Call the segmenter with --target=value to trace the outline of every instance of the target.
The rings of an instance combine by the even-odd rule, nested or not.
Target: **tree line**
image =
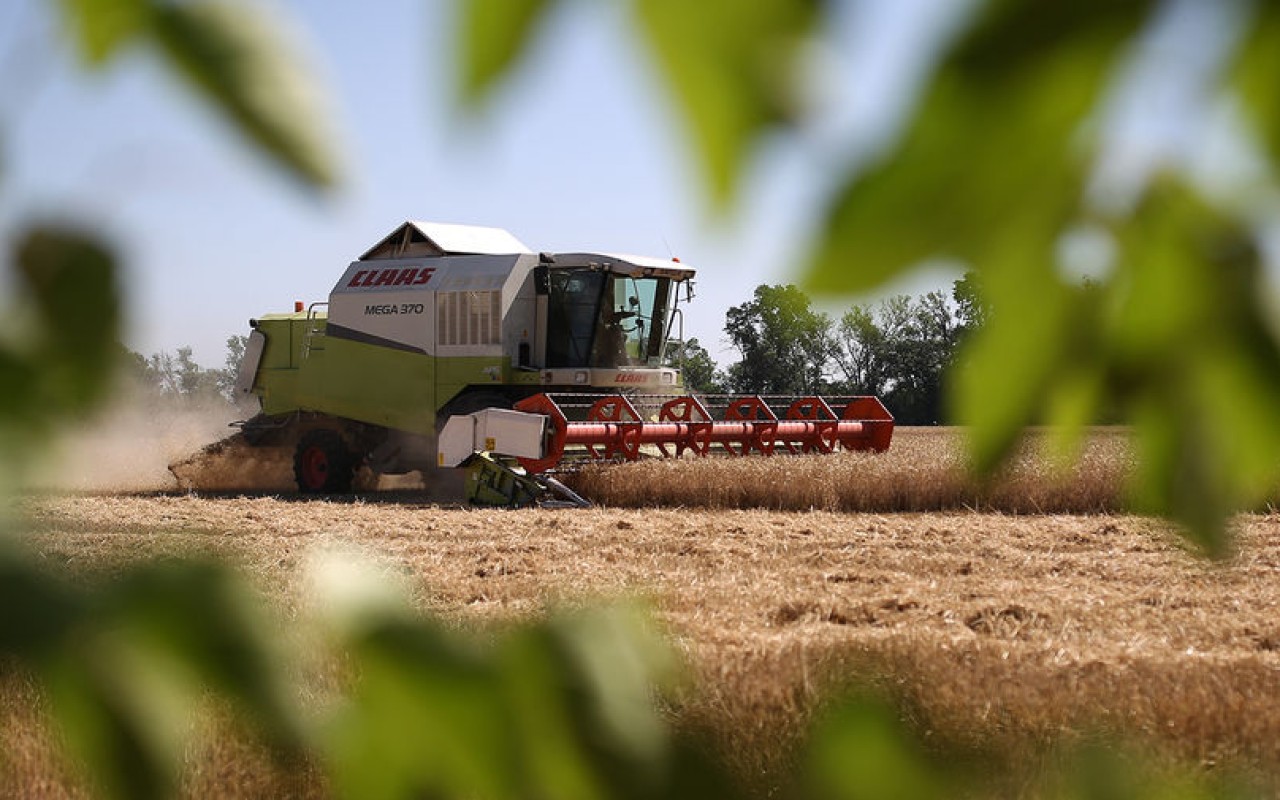
[[[865,394],[878,396],[902,424],[937,424],[943,417],[944,377],[967,333],[982,324],[985,312],[978,295],[976,276],[971,273],[954,282],[951,292],[933,291],[917,297],[896,294],[875,305],[854,306],[837,318],[813,308],[810,299],[794,285],[758,285],[751,300],[727,310],[724,334],[741,358],[722,370],[696,338],[675,347],[669,355],[670,363],[683,366],[686,385],[698,392],[770,395]]]
[[[145,393],[165,401],[194,404],[217,402],[235,402],[234,385],[248,338],[244,335],[234,335],[227,338],[224,365],[220,368],[205,368],[194,360],[192,346],[180,346],[175,352],[161,351],[148,356],[126,349],[121,356],[125,366],[123,370],[131,384]]]
[[[944,377],[965,334],[982,323],[984,308],[978,297],[975,275],[968,273],[947,293],[936,291],[919,296],[895,295],[873,305],[853,306],[837,318],[813,309],[810,299],[794,285],[760,285],[750,300],[727,311],[724,332],[741,359],[722,369],[696,338],[672,345],[667,354],[668,364],[682,367],[687,388],[709,394],[809,395],[876,395],[901,424],[936,425],[943,417]],[[146,356],[126,350],[127,372],[138,387],[162,399],[182,402],[233,401],[233,387],[248,337],[236,334],[227,338],[224,365],[217,369],[198,365],[189,346]]]

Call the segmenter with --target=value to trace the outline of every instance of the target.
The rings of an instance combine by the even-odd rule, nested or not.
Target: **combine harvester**
[[[325,302],[254,319],[237,382],[236,395],[259,402],[260,413],[239,425],[248,446],[292,448],[296,484],[303,493],[347,493],[360,466],[382,475],[468,466],[467,496],[474,503],[503,505],[557,502],[585,503],[547,473],[589,461],[724,454],[827,453],[838,449],[883,451],[890,445],[894,419],[875,397],[831,398],[698,397],[684,394],[680,370],[663,365],[665,348],[683,338],[682,300],[691,301],[694,271],[677,261],[596,253],[534,253],[504,230],[410,221],[403,224],[348,266]]]

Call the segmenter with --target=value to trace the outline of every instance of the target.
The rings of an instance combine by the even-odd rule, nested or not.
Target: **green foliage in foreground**
[[[912,260],[941,251],[972,260],[990,289],[991,319],[983,342],[974,344],[975,384],[958,401],[975,419],[981,462],[997,462],[1015,427],[1045,412],[1056,421],[1085,420],[1102,398],[1118,398],[1136,421],[1149,463],[1142,486],[1153,508],[1177,513],[1212,547],[1221,546],[1221,515],[1276,478],[1277,347],[1255,299],[1258,264],[1238,211],[1209,208],[1185,189],[1149,191],[1133,214],[1102,220],[1123,256],[1099,294],[1086,296],[1058,278],[1052,264],[1056,238],[1082,215],[1076,126],[1093,105],[1118,50],[1148,16],[1150,3],[1096,1],[1066,5],[1007,0],[975,4],[974,19],[949,49],[898,154],[870,176],[852,176],[834,202],[812,274],[815,285],[846,289],[894,274]],[[185,735],[207,692],[239,705],[282,760],[316,763],[346,796],[582,797],[732,797],[738,791],[703,752],[673,734],[651,705],[664,660],[640,624],[615,612],[560,618],[501,634],[481,648],[461,641],[357,576],[329,583],[316,599],[317,621],[335,655],[351,665],[350,692],[320,720],[301,709],[285,639],[259,617],[258,602],[227,567],[196,563],[139,565],[91,588],[68,584],[10,546],[0,551],[0,660],[37,677],[65,739],[103,793],[120,797],[165,796],[178,777]],[[254,6],[220,0],[62,0],[85,60],[100,66],[129,46],[148,46],[279,165],[316,187],[329,183],[335,169],[305,77]],[[0,337],[0,437],[8,465],[21,465],[51,430],[91,408],[103,393],[120,320],[111,249],[73,227],[41,226],[19,235],[6,257],[21,303],[6,311]],[[714,192],[727,198],[754,142],[795,118],[796,60],[821,19],[812,0],[689,3],[632,0],[642,29],[689,120]],[[939,798],[975,793],[1001,774],[968,772],[963,762],[913,741],[888,706],[850,700],[815,730],[789,792],[797,796]],[[463,6],[465,88],[479,94],[515,62],[539,17],[556,3],[522,2],[516,15],[494,14],[492,2]],[[1280,143],[1280,96],[1273,91],[1280,11],[1263,4],[1230,72],[1268,145]],[[1044,791],[1067,797],[1214,796],[1214,787],[1155,776],[1148,780],[1107,753],[1051,775]]]
[[[235,0],[195,0],[169,3],[164,0],[59,0],[67,27],[86,66],[99,70],[132,49],[145,49],[157,56],[169,73],[182,80],[198,96],[210,103],[231,125],[270,158],[271,162],[308,186],[323,187],[335,184],[339,173],[337,154],[330,137],[330,118],[324,106],[323,96],[281,23],[262,4]]]
[[[413,611],[385,574],[364,572],[339,556],[313,570],[315,595],[283,636],[283,622],[267,617],[262,603],[230,566],[190,561],[141,564],[94,582],[70,582],[18,548],[19,537],[12,530],[0,552],[0,663],[5,676],[31,675],[39,685],[56,728],[95,794],[124,798],[166,797],[178,789],[199,721],[215,697],[237,711],[283,770],[314,769],[342,797],[591,798],[747,797],[780,792],[795,798],[946,798],[992,790],[1024,774],[1014,765],[982,773],[956,753],[923,748],[890,705],[858,698],[836,704],[799,755],[795,774],[768,776],[768,786],[729,773],[711,751],[673,729],[656,708],[672,674],[670,653],[636,613],[619,609],[563,615],[503,631],[465,636]],[[47,227],[23,240],[12,262],[23,293],[39,298],[49,285],[66,287],[69,275],[91,279],[96,291],[29,303],[28,333],[4,354],[32,377],[26,393],[0,419],[11,440],[36,444],[38,437],[16,435],[25,428],[47,431],[102,396],[110,371],[85,365],[83,352],[61,344],[92,335],[113,342],[115,314],[87,311],[83,304],[115,309],[114,270],[106,247],[82,234]],[[1133,787],[1125,770],[1073,769],[1033,777],[1069,797],[1119,796]],[[313,663],[342,664],[349,681],[329,702],[304,704],[305,663]],[[1159,775],[1137,784],[1156,798],[1186,787]],[[1203,783],[1190,783],[1199,796],[1216,796]],[[72,322],[51,334],[54,318]]]
[[[166,797],[178,790],[195,731],[214,697],[238,711],[283,770],[316,769],[337,796],[365,798],[436,797],[497,798],[734,798],[781,792],[793,798],[943,798],[996,790],[1026,774],[1014,764],[986,772],[973,770],[968,756],[922,747],[890,705],[856,698],[836,705],[800,754],[795,774],[768,776],[768,786],[729,773],[712,752],[674,730],[656,708],[672,675],[670,654],[640,616],[621,609],[569,614],[498,632],[463,635],[415,612],[383,573],[362,571],[343,555],[313,569],[314,596],[288,630],[263,612],[263,604],[230,566],[190,561],[138,564],[95,582],[70,582],[18,548],[19,537],[9,531],[0,556],[0,672],[34,677],[58,732],[96,794],[122,798]],[[65,286],[66,275],[96,276],[96,292],[31,303],[30,334],[5,357],[26,367],[40,393],[0,415],[5,431],[47,430],[103,394],[110,371],[85,367],[82,353],[57,343],[93,333],[113,342],[113,315],[83,312],[82,302],[115,307],[113,269],[105,247],[80,234],[50,228],[33,233],[18,250],[20,286],[37,298],[46,286]],[[1132,788],[1127,771],[1093,767],[1032,776],[1069,797],[1118,797]],[[349,679],[336,696],[319,703],[304,689],[305,666],[316,661],[342,665]],[[1182,783],[1157,775],[1138,784],[1154,798],[1185,789]],[[49,335],[55,317],[75,322]],[[1194,781],[1195,796],[1218,796]]]
[[[282,773],[307,769],[340,798],[745,798],[769,794],[795,798],[944,798],[978,796],[1030,780],[1045,797],[1226,797],[1226,785],[1136,769],[1113,750],[1070,752],[1057,758],[1063,767],[1042,772],[924,743],[903,725],[899,709],[875,696],[856,694],[831,701],[795,760],[795,770],[753,785],[727,772],[710,747],[673,730],[656,708],[674,677],[672,655],[641,614],[624,607],[554,614],[541,622],[466,634],[414,612],[386,573],[345,553],[316,558],[309,575],[315,593],[282,637],[282,622],[263,615],[261,599],[226,565],[193,561],[143,563],[88,586],[63,580],[9,547],[0,551],[0,663],[10,677],[16,668],[37,678],[56,726],[94,794],[123,798],[167,797],[178,789],[201,728],[197,723],[216,698],[234,709]],[[336,695],[318,700],[298,683],[307,681],[304,664],[341,664],[347,677]]]
[[[295,680],[302,653],[286,651],[277,628],[262,617],[260,601],[229,567],[199,562],[165,562],[139,566],[89,588],[59,580],[9,548],[0,553],[0,656],[31,669],[44,687],[64,738],[98,790],[114,797],[163,797],[173,792],[206,693],[228,699],[256,729],[281,766],[320,765],[341,797],[694,797],[724,785],[714,764],[690,746],[671,738],[652,704],[652,690],[666,670],[665,652],[634,614],[619,610],[559,616],[539,625],[515,628],[480,645],[410,611],[404,595],[387,589],[387,576],[354,567],[349,555],[318,566],[313,576],[319,584],[308,647],[329,643],[324,659],[350,666],[351,688],[325,716],[301,707]]]
[[[100,399],[113,369],[122,306],[116,288],[116,261],[108,248],[90,235],[69,227],[41,226],[28,229],[4,255],[14,291],[12,305],[0,308],[0,430],[0,450],[7,454],[0,462],[0,484],[15,479],[23,467],[23,457],[59,427],[90,411]]]

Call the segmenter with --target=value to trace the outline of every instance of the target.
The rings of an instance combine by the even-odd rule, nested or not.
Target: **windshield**
[[[671,279],[663,277],[635,278],[596,270],[581,269],[577,270],[552,270],[550,275],[547,356],[547,367],[577,367],[660,366],[671,303]]]

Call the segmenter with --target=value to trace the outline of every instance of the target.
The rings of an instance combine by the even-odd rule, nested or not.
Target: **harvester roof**
[[[357,261],[398,260],[466,255],[508,256],[533,254],[531,250],[507,231],[499,228],[410,220],[401,224],[361,256]],[[692,277],[696,272],[674,259],[667,260],[643,256],[607,253],[578,253],[542,254],[550,263],[568,266],[597,265],[610,271],[634,277],[653,276],[682,280]],[[469,271],[480,272],[479,261],[468,264]],[[504,266],[509,270],[509,261],[503,261]]]
[[[530,249],[507,231],[499,228],[409,220],[400,225],[361,256],[359,261],[453,255],[502,255],[531,253]]]
[[[678,280],[694,277],[696,271],[674,259],[669,260],[643,256],[607,253],[555,253],[552,257],[554,262],[574,265],[581,264],[598,264],[612,272],[635,277],[666,277]]]

